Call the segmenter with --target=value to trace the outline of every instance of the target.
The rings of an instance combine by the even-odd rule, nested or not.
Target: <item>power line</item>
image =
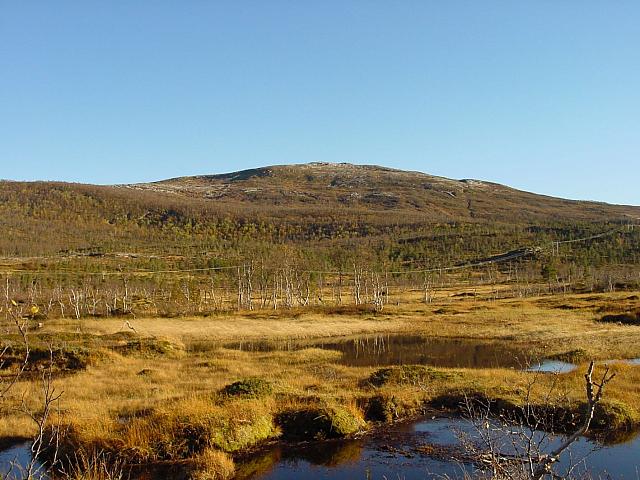
[[[576,243],[605,237],[618,233],[623,233],[624,229],[640,225],[626,225],[623,227],[582,238],[560,241],[553,241],[550,247],[539,246],[535,247],[521,247],[508,252],[493,255],[484,260],[440,267],[433,267],[421,269],[390,271],[383,272],[392,275],[401,274],[410,274],[433,273],[449,271],[454,271],[510,261],[533,254],[550,250],[553,252],[557,251],[558,245]],[[98,276],[102,277],[113,276],[141,276],[161,274],[174,274],[236,270],[245,268],[250,264],[245,263],[237,265],[186,269],[156,270],[111,271],[91,272],[63,271],[22,270],[18,269],[1,271],[0,273],[8,275],[17,274],[41,276],[71,275],[78,276]],[[332,270],[299,270],[300,273],[331,275],[351,276],[356,274],[350,271]],[[282,269],[275,267],[265,267],[261,269],[275,271]]]

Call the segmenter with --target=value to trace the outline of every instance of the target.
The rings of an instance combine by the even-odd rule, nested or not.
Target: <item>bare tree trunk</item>
[[[551,474],[552,465],[557,462],[564,451],[580,437],[586,433],[592,420],[596,406],[600,402],[605,385],[615,377],[615,373],[610,375],[608,366],[604,372],[599,383],[596,383],[592,378],[594,367],[594,363],[592,360],[585,376],[585,383],[587,402],[584,419],[582,425],[559,446],[550,453],[542,458],[539,463],[532,476],[533,480],[540,480],[546,475]]]
[[[362,277],[361,279],[362,269],[354,265],[354,290],[353,292],[354,302],[356,306],[361,304],[362,300],[361,299]]]

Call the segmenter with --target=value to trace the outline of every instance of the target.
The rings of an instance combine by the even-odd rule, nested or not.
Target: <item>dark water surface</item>
[[[524,347],[510,346],[503,342],[491,342],[463,339],[436,338],[416,335],[393,334],[395,335],[367,335],[336,340],[335,338],[323,340],[305,341],[279,341],[236,342],[224,344],[225,348],[247,351],[261,352],[298,350],[308,348],[318,348],[342,352],[342,357],[337,363],[350,366],[380,366],[410,364],[418,364],[454,368],[492,368],[496,367],[517,368],[525,368],[532,360]]]
[[[368,335],[336,339],[264,341],[235,342],[222,344],[223,348],[253,352],[292,351],[310,348],[316,348],[341,352],[342,356],[335,363],[350,366],[385,366],[409,364],[418,364],[449,368],[511,368],[544,373],[569,373],[577,368],[575,364],[566,362],[535,357],[526,346],[511,342],[495,342],[455,338],[437,338],[418,335],[396,334]],[[640,358],[635,359],[607,360],[597,363],[609,363],[622,362],[640,366]]]
[[[358,479],[423,479],[441,475],[460,476],[464,471],[473,472],[473,466],[452,462],[445,458],[436,458],[424,455],[418,451],[427,441],[432,443],[437,435],[444,445],[451,445],[455,437],[453,433],[441,419],[421,424],[397,424],[373,435],[354,440],[337,441],[323,444],[309,444],[305,446],[276,446],[244,464],[239,464],[237,480],[256,479],[264,480],[283,479],[333,479],[337,480]]]
[[[14,446],[6,450],[0,451],[0,479],[7,480],[21,480],[28,477],[26,470],[32,458],[30,442],[25,442]],[[46,480],[49,478],[41,468],[39,463],[34,468],[34,480]]]
[[[307,480],[324,479],[344,480],[351,479],[396,479],[411,480],[440,478],[444,475],[454,478],[461,478],[465,472],[471,474],[476,471],[474,466],[459,458],[459,435],[466,433],[473,437],[476,431],[467,420],[442,418],[409,424],[391,426],[382,434],[355,440],[324,444],[309,445],[302,447],[274,447],[239,467],[237,479],[282,480],[303,478]],[[574,473],[577,477],[587,472],[594,477],[617,479],[640,479],[640,435],[627,442],[615,445],[604,446],[585,438],[579,439],[560,462],[557,471],[565,474],[572,464],[576,464]],[[502,448],[502,453],[512,453],[509,439]],[[549,441],[549,447],[557,445],[562,439],[558,437]],[[539,431],[536,438],[541,439],[543,434]]]
[[[460,437],[466,435],[470,438],[477,438],[477,431],[468,420],[456,418],[438,418],[409,423],[389,425],[370,435],[357,439],[291,446],[275,445],[249,457],[238,461],[237,480],[290,480],[303,478],[307,480],[334,479],[416,480],[439,478],[446,475],[452,478],[461,478],[464,473],[473,474],[477,469],[461,456]],[[603,445],[586,438],[579,439],[561,460],[557,472],[564,474],[571,465],[577,465],[573,473],[578,477],[588,472],[592,478],[640,479],[640,435],[636,436],[625,442],[612,445]],[[26,466],[30,457],[29,444],[22,444],[0,453],[0,474],[6,472],[12,460]],[[131,476],[140,479],[161,479],[182,480],[186,478],[185,473],[178,468],[172,468]],[[506,454],[513,453],[511,437],[505,437],[500,451]],[[548,447],[552,447],[562,440],[560,436],[550,440]],[[9,478],[16,480],[25,478],[19,474]],[[537,432],[536,438],[541,439],[544,434]]]

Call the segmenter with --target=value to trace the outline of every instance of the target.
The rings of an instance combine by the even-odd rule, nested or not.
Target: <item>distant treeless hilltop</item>
[[[214,200],[216,204],[237,207],[263,208],[267,213],[277,215],[277,210],[300,209],[307,211],[325,211],[343,214],[355,214],[392,211],[420,221],[488,221],[525,222],[564,218],[568,220],[607,220],[640,217],[640,207],[612,206],[603,203],[567,200],[525,192],[494,183],[470,179],[454,180],[418,172],[398,170],[384,167],[343,163],[310,163],[306,164],[272,166],[216,175],[183,177],[150,183],[121,186],[125,188],[173,195],[188,199]],[[395,214],[388,221],[396,222],[400,220]]]

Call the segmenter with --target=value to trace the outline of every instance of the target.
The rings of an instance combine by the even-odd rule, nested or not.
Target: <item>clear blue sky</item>
[[[115,1],[5,1],[0,2],[0,179],[52,179],[97,183],[128,183],[186,175],[216,173],[273,164],[319,161],[376,164],[458,178],[482,178],[544,194],[640,205],[640,4],[637,0],[433,1],[351,0]]]

